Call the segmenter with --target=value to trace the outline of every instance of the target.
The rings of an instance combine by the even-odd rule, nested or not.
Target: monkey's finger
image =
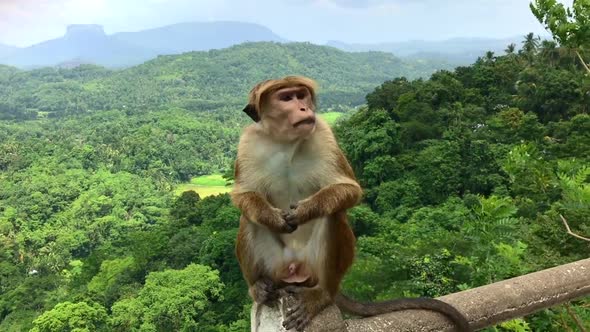
[[[285,319],[283,322],[283,327],[284,327],[288,330],[289,330],[301,325],[303,320],[305,319],[305,311],[302,305],[297,305],[296,307],[288,311],[287,311]]]
[[[289,215],[285,216],[284,220],[289,223],[293,223],[292,224],[296,223],[297,219],[298,219],[296,215],[294,214],[287,214]]]
[[[273,301],[278,299],[279,297],[279,292],[277,290],[273,290],[269,292],[268,292],[267,296],[269,300],[269,301]]]
[[[296,329],[298,331],[303,331],[304,329],[310,322],[309,316],[306,315],[297,320],[297,324]]]
[[[254,300],[255,302],[264,304],[265,303],[268,301],[268,294],[266,291],[262,290],[257,290],[254,296]]]
[[[271,285],[265,285],[263,288],[264,291],[270,294],[271,293],[275,291],[274,287]]]
[[[287,321],[286,319],[283,323],[283,327],[287,330],[290,330],[296,327],[297,325],[297,320],[295,319]]]
[[[256,284],[260,286],[261,287],[265,288],[269,288],[269,287],[274,285],[274,283],[270,278],[264,277],[256,281]]]
[[[291,232],[295,230],[299,224],[298,218],[295,214],[291,213],[287,213],[283,218],[283,219],[287,225],[288,224],[292,229],[288,232]]]
[[[277,290],[277,291],[281,298],[282,297],[286,297],[291,295],[293,294],[287,291],[283,288],[281,288]]]
[[[284,227],[285,232],[290,233],[294,232],[297,229],[298,225],[294,223],[286,222],[285,220]]]
[[[267,303],[274,302],[279,299],[279,295],[278,292],[274,291],[267,294]]]
[[[303,315],[304,313],[304,306],[300,304],[296,304],[286,312],[286,316],[289,318],[298,317]]]
[[[298,312],[296,315],[292,316],[287,320],[287,319],[283,322],[283,326],[288,330],[295,328],[295,330],[299,331],[303,331],[305,327],[309,324],[310,320],[308,316],[304,311],[301,312]]]

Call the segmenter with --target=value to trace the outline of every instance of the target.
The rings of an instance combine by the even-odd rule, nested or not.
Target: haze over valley
[[[181,23],[132,32],[123,32],[106,34],[102,25],[94,24],[79,24],[67,26],[65,34],[61,37],[45,41],[26,47],[19,47],[0,44],[0,64],[15,66],[22,69],[28,69],[49,66],[71,67],[81,64],[94,64],[112,68],[121,68],[136,65],[161,55],[179,54],[185,52],[221,49],[247,42],[267,41],[283,43],[293,42],[260,25],[251,23],[220,21],[218,22],[203,22]],[[433,63],[435,70],[471,63],[488,51],[492,51],[500,54],[510,43],[521,44],[522,35],[509,38],[496,39],[490,38],[459,38],[436,41],[415,40],[400,42],[378,43],[348,43],[340,41],[328,41],[324,45],[351,52],[377,51],[390,53],[410,63],[427,62]]]

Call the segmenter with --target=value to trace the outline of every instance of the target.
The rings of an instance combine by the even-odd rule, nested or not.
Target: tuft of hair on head
[[[318,89],[318,85],[314,80],[304,76],[297,76],[288,76],[278,79],[271,79],[260,82],[253,87],[249,94],[249,100],[248,104],[243,111],[247,113],[254,121],[258,122],[261,117],[261,113],[268,96],[277,91],[285,88],[298,87],[305,87],[310,93],[314,109],[316,108],[316,93]]]

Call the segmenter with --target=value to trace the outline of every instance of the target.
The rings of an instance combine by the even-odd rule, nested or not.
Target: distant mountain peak
[[[91,63],[115,68],[135,65],[164,54],[176,54],[194,51],[205,51],[213,49],[220,49],[247,42],[270,41],[282,42],[286,40],[275,34],[269,29],[259,24],[228,21],[216,22],[190,22],[174,24],[161,27],[133,32],[123,32],[106,35],[102,25],[96,24],[77,24],[69,25],[64,36],[59,38],[46,41],[21,49],[4,49],[0,46],[0,63],[25,68],[32,68],[42,66],[70,66],[80,62],[85,63]]]
[[[231,21],[214,21],[212,22],[184,22],[146,30],[134,32],[123,32],[112,35],[114,39],[138,46],[147,49],[157,50],[159,54],[174,54],[192,51],[200,51],[214,49],[222,49],[248,41],[256,42],[259,41],[276,41],[283,42],[287,40],[275,34],[267,27],[254,23],[250,23]]]

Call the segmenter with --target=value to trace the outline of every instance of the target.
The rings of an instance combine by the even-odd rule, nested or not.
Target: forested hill
[[[284,44],[268,42],[238,44],[227,49],[185,53],[181,55],[162,56],[138,66],[118,71],[112,71],[93,66],[85,65],[72,69],[61,69],[47,68],[29,71],[0,70],[0,112],[1,118],[34,116],[36,111],[47,112],[54,116],[98,110],[123,109],[143,110],[174,106],[190,110],[213,110],[225,107],[238,107],[244,103],[248,91],[254,83],[264,79],[292,74],[300,74],[314,77],[321,84],[320,104],[323,109],[355,106],[364,103],[364,96],[382,82],[392,77],[405,76],[411,78],[426,76],[435,71],[428,64],[406,63],[390,54],[381,52],[349,53],[334,48],[306,43],[294,43]]]
[[[249,120],[231,104],[242,105],[248,88],[260,78],[299,73],[319,79],[326,97],[339,93],[349,104],[367,88],[366,103],[333,126],[335,133],[365,192],[362,204],[348,211],[357,238],[357,260],[343,282],[343,291],[359,300],[381,300],[404,296],[438,296],[486,284],[590,256],[588,243],[568,235],[560,218],[564,216],[575,233],[590,237],[590,79],[575,53],[550,42],[541,42],[531,34],[525,39],[520,52],[509,46],[505,55],[488,53],[471,65],[416,80],[399,77],[400,61],[381,53],[352,54],[306,44],[246,44],[223,50],[158,58],[139,67],[114,72],[88,65],[69,70],[45,69],[26,72],[0,66],[0,103],[4,119],[0,120],[0,331],[211,331],[228,332],[249,331],[250,299],[234,253],[239,214],[227,195],[202,198],[191,190],[175,196],[174,187],[196,175],[224,172],[231,167],[241,126]],[[577,321],[590,322],[590,300],[585,298],[500,325],[488,331],[575,331]],[[368,75],[377,71],[383,82]]]

